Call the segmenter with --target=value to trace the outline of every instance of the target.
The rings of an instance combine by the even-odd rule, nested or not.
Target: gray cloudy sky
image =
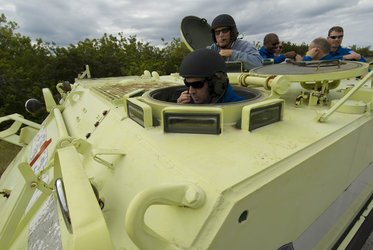
[[[55,42],[60,46],[74,44],[87,38],[101,38],[105,32],[115,35],[119,32],[123,32],[125,36],[135,35],[142,41],[157,45],[162,44],[161,37],[170,42],[173,37],[180,37],[180,22],[184,16],[192,15],[205,18],[211,24],[213,18],[219,14],[226,13],[234,17],[240,33],[244,35],[244,40],[262,42],[264,35],[271,32],[277,33],[282,41],[289,41],[299,44],[303,42],[308,44],[316,37],[326,37],[329,28],[336,25],[342,26],[346,32],[342,45],[346,47],[355,44],[359,46],[373,46],[373,0],[367,0],[253,0],[239,1],[227,0],[223,1],[219,0],[210,1],[198,0],[160,0],[156,1],[142,0],[6,0],[0,0],[0,13],[4,13],[8,20],[17,22],[20,27],[17,31],[33,39],[40,38],[46,42]]]

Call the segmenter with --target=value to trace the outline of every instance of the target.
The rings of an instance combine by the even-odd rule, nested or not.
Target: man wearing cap
[[[180,66],[179,72],[182,77],[184,77],[184,83],[188,89],[181,93],[180,97],[177,99],[177,103],[184,104],[190,103],[195,104],[206,104],[223,103],[243,101],[246,99],[234,93],[232,86],[229,84],[229,80],[226,71],[224,60],[217,52],[209,49],[198,49],[187,55],[183,60]]]
[[[243,62],[243,68],[247,70],[256,67],[263,65],[263,60],[258,51],[250,42],[242,40],[237,40],[238,32],[234,19],[230,15],[226,14],[221,14],[214,19],[211,25],[211,29],[212,37],[215,43],[207,47],[217,52],[227,61],[239,61]]]

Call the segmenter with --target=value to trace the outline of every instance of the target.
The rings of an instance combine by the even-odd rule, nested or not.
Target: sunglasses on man
[[[340,36],[329,36],[332,40],[333,38],[333,40],[338,38],[339,39],[343,38],[343,35],[338,35]]]
[[[224,28],[220,30],[216,30],[214,31],[215,35],[219,36],[218,35],[222,32],[224,34],[228,33],[230,30],[230,28]]]
[[[206,80],[191,82],[187,82],[185,78],[184,81],[184,83],[187,88],[191,87],[190,86],[196,89],[199,89],[203,87],[206,81]]]

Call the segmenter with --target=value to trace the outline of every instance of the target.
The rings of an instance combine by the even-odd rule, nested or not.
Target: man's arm
[[[278,56],[273,58],[274,60],[274,64],[278,64],[284,61],[285,61],[286,58],[284,54],[282,54]]]
[[[345,60],[354,60],[359,61],[363,59],[363,57],[359,54],[353,51],[351,53],[343,56],[342,59]],[[362,62],[365,62],[365,58],[364,61]]]
[[[313,48],[311,49],[306,52],[306,56],[304,57],[303,57],[302,61],[312,61],[314,57],[315,58],[318,55],[319,51],[319,49],[317,48]]]
[[[366,62],[365,58],[359,54],[352,50],[348,48],[339,47],[337,51],[339,55],[338,56],[334,56],[335,59],[344,60],[354,60],[362,62]]]
[[[236,40],[232,47],[231,58],[234,61],[241,61],[245,64],[249,64],[253,66],[261,66],[263,63],[263,59],[260,55],[258,50],[249,42],[248,41]]]

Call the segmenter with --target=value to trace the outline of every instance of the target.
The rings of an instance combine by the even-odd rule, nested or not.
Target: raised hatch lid
[[[181,35],[187,47],[192,51],[196,49],[205,48],[210,45],[214,43],[212,38],[210,29],[211,29],[210,25],[208,24],[206,19],[193,16],[187,16],[182,19],[180,30]]]

